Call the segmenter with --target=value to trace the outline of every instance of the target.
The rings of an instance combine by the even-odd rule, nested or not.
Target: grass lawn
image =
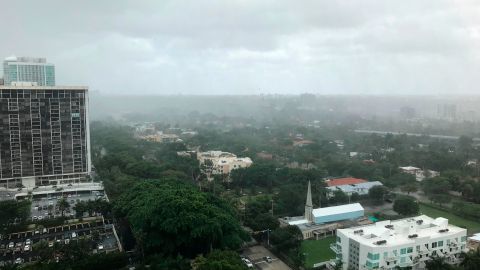
[[[330,248],[330,244],[336,241],[336,236],[332,236],[319,240],[307,240],[303,241],[301,247],[302,251],[305,255],[305,267],[309,268],[313,267],[313,264],[322,262],[330,260],[335,258],[335,254]]]
[[[468,234],[472,234],[480,232],[480,222],[478,222],[461,217],[449,212],[442,210],[437,209],[424,204],[420,204],[420,211],[423,215],[424,214],[433,218],[439,217],[443,217],[449,219],[449,223],[450,223],[457,226],[467,228],[467,232]]]

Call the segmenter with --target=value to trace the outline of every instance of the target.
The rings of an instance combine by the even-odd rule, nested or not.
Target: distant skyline
[[[56,85],[88,85],[91,90],[106,94],[146,94],[150,95],[193,94],[298,94],[307,92],[317,94],[380,94],[431,95],[480,94],[480,0],[427,0],[383,1],[379,0],[345,1],[308,0],[300,1],[268,0],[264,1],[246,0],[221,0],[105,1],[19,0],[2,3],[2,19],[6,24],[0,28],[0,57],[17,56],[45,57],[56,66]]]

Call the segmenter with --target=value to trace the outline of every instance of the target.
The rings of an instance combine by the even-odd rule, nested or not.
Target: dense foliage
[[[412,197],[406,196],[401,196],[397,198],[394,200],[393,210],[402,215],[408,216],[411,215],[415,215],[419,213],[419,204]]]
[[[193,263],[193,269],[198,270],[245,270],[247,269],[246,265],[242,261],[239,256],[236,252],[227,250],[223,251],[219,250],[214,250],[205,257],[201,256],[197,257]]]
[[[141,182],[133,186],[125,193],[116,200],[115,209],[119,215],[127,218],[136,237],[139,241],[145,253],[149,254],[158,253],[168,255],[182,254],[186,256],[194,256],[199,253],[205,253],[214,248],[224,248],[237,249],[247,237],[241,228],[235,216],[234,210],[222,200],[211,194],[201,192],[189,184],[182,183],[176,180],[162,179]]]

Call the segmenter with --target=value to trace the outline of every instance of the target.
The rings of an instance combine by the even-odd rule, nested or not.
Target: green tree
[[[185,256],[193,256],[200,253],[204,253],[213,248],[228,248],[237,249],[248,237],[242,229],[236,218],[234,209],[224,201],[211,194],[198,191],[194,186],[175,180],[163,179],[165,180],[154,180],[141,182],[131,187],[128,193],[124,193],[115,203],[115,210],[118,216],[126,218],[131,225],[132,230],[146,254],[161,253],[168,255],[180,253]]]
[[[466,270],[478,270],[480,266],[480,249],[476,249],[476,250],[468,252],[469,253],[463,253],[461,256],[463,260],[461,264],[460,264],[463,269]]]
[[[69,209],[70,205],[66,199],[62,197],[58,202],[57,204],[59,208],[59,210],[61,213],[62,217],[63,217],[66,210]]]
[[[303,239],[302,231],[296,226],[288,226],[286,227],[282,227],[278,228],[271,233],[270,237],[270,241],[274,246],[275,249],[286,254],[298,265],[303,265],[303,261],[304,259],[302,254],[300,251],[301,243]]]
[[[268,213],[263,213],[253,218],[250,222],[246,222],[246,225],[250,227],[252,230],[257,231],[264,230],[268,229],[273,230],[279,227],[279,222],[277,218]]]
[[[194,270],[242,270],[247,269],[246,265],[243,263],[239,256],[237,252],[227,250],[223,251],[219,250],[214,250],[205,257],[201,255],[196,258],[192,264]]]
[[[371,187],[368,193],[370,199],[372,199],[375,203],[379,204],[383,203],[383,201],[388,192],[387,188],[383,186],[378,185],[378,186]]]
[[[426,261],[426,269],[429,270],[454,270],[455,268],[451,265],[446,262],[443,258],[437,257],[435,257],[428,261]]]
[[[416,192],[418,191],[418,187],[414,184],[408,184],[401,187],[401,189],[402,191],[407,193],[408,194],[413,193],[411,192]]]
[[[15,221],[15,219],[25,220],[30,214],[31,204],[28,200],[21,201],[9,200],[4,201],[0,201],[0,224],[4,224],[11,223]]]
[[[400,196],[395,199],[393,206],[393,210],[398,213],[405,216],[410,215],[414,215],[419,213],[419,204],[412,197],[406,196]]]

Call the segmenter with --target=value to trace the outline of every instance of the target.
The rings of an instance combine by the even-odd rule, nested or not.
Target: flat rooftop
[[[377,222],[371,225],[364,226],[345,229],[339,229],[338,231],[350,238],[368,246],[374,247],[378,246],[382,247],[397,246],[407,244],[414,244],[417,239],[434,238],[442,236],[454,235],[460,232],[465,232],[467,230],[456,226],[448,224],[448,219],[442,218],[438,218],[434,219],[425,215],[392,221],[390,220]],[[382,240],[381,244],[377,243]]]
[[[53,86],[26,86],[6,85],[0,85],[0,90],[88,90],[88,86]]]
[[[364,211],[364,209],[361,205],[360,203],[355,203],[351,204],[348,204],[336,206],[327,207],[321,208],[317,208],[312,210],[312,213],[314,217],[320,217],[325,216],[342,214],[354,212],[359,211]]]
[[[367,182],[367,180],[356,178],[349,177],[345,178],[342,178],[330,179],[326,181],[327,186],[330,187],[334,186],[347,185],[358,184]]]

